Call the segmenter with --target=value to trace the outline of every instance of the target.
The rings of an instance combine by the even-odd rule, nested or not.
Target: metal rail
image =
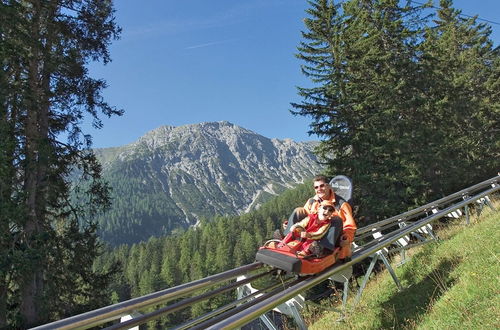
[[[458,199],[462,199],[462,200],[471,194],[490,185],[498,185],[500,182],[500,176],[497,176],[484,181],[437,200],[403,213],[378,222],[359,228],[356,232],[356,237],[360,239],[363,234],[368,233],[371,235],[373,229],[377,229],[395,223],[399,221],[406,221],[424,214],[430,210],[441,207],[445,204],[449,203]]]
[[[195,326],[191,330],[202,330],[206,329],[210,326],[212,326],[218,322],[222,321],[239,313],[249,309],[260,302],[265,301],[271,299],[284,290],[293,287],[304,280],[304,278],[299,278],[288,284],[286,284],[284,288],[279,287],[271,291],[266,293],[261,296],[251,300],[249,300],[245,303],[235,308],[206,321]]]
[[[193,320],[187,322],[173,329],[178,330],[190,329],[199,324],[210,319],[214,320],[214,317],[219,315],[251,299],[255,298],[263,293],[269,292],[280,287],[284,289],[291,285],[292,278],[288,278],[281,283],[277,283],[255,292],[247,296],[245,296],[240,299],[234,301],[213,311],[199,317]]]
[[[137,325],[139,325],[176,311],[183,309],[193,304],[228,291],[233,290],[240,286],[251,282],[266,275],[268,275],[274,271],[271,270],[269,271],[258,274],[240,281],[235,282],[225,286],[203,294],[201,295],[182,300],[172,305],[161,308],[151,312],[121,323],[105,328],[107,330],[128,329]]]
[[[386,235],[374,246],[367,248],[362,248],[353,254],[351,260],[340,265],[335,265],[328,269],[285,290],[262,301],[205,329],[233,329],[244,325],[277,306],[287,301],[303,291],[313,287],[338,272],[372,255],[378,251],[392,244],[402,237],[411,233],[433,221],[445,216],[449,213],[458,209],[494,192],[498,191],[500,188],[498,185],[473,197],[464,200],[438,212],[420,220],[408,226]]]
[[[183,296],[193,292],[222,282],[227,281],[254,270],[261,268],[263,264],[259,262],[254,263],[220,273],[195,281],[152,293],[141,297],[135,298],[81,314],[34,328],[34,330],[71,329],[84,329],[108,322],[129,314],[133,311],[138,310],[154,305],[166,302]]]
[[[343,264],[335,265],[313,277],[299,280],[290,284],[285,283],[285,287],[275,288],[259,297],[235,307],[221,307],[219,315],[212,318],[204,317],[200,318],[199,322],[187,323],[191,325],[199,323],[195,328],[221,329],[239,327],[249,322],[262,314],[294,297],[301,292],[310,288],[327,279],[336,273],[362,260],[433,221],[446,215],[481,198],[499,190],[500,175],[415,209],[373,224],[358,229],[357,239],[367,236],[375,231],[381,231],[402,222],[425,215],[429,210],[436,209],[459,199],[461,201],[422,219],[416,220],[405,227],[397,229],[385,235],[358,248],[353,254],[351,260]],[[263,263],[257,262],[202,279],[112,305],[34,328],[36,330],[59,329],[85,329],[114,320],[131,312],[179,298],[194,292],[235,278],[262,267]],[[121,328],[143,323],[149,320],[189,305],[204,298],[203,296],[188,298],[175,304],[145,315],[139,319],[134,319],[119,325],[114,325],[110,329]],[[206,294],[207,296],[220,293],[226,289],[241,285],[243,281],[213,291]],[[490,186],[491,188],[478,194],[473,197],[469,197],[471,193]]]

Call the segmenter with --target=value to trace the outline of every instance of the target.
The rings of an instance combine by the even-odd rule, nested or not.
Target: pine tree
[[[0,96],[0,136],[2,140],[0,156],[2,211],[0,240],[2,265],[0,273],[0,326],[24,327],[38,324],[59,313],[57,309],[64,303],[77,310],[77,305],[89,304],[91,288],[105,284],[92,274],[92,262],[99,249],[94,223],[78,223],[82,216],[99,212],[109,204],[109,190],[100,178],[100,167],[90,149],[91,137],[83,134],[79,126],[85,114],[90,114],[95,127],[101,127],[100,113],[109,116],[122,114],[102,100],[101,92],[106,86],[105,81],[89,78],[86,66],[91,60],[101,60],[105,63],[109,62],[108,45],[120,32],[115,24],[111,1],[59,1],[33,1],[1,1],[0,6],[0,81],[2,85]],[[73,193],[79,199],[71,200],[69,177],[77,169],[83,183]],[[43,299],[55,293],[54,287],[68,280],[78,285],[48,300]],[[5,310],[6,303],[18,307],[6,317]],[[64,314],[72,312],[65,308]]]
[[[448,194],[496,174],[496,160],[500,152],[500,143],[498,138],[499,112],[499,48],[493,49],[489,36],[491,31],[486,25],[477,23],[475,18],[461,18],[460,12],[451,8],[452,1],[442,0],[435,21],[429,21],[419,7],[400,6],[396,0],[350,0],[338,5],[326,0],[310,1],[309,17],[305,21],[307,32],[303,33],[304,41],[300,43],[298,57],[304,61],[303,72],[313,82],[313,87],[298,89],[304,101],[293,104],[294,114],[312,117],[311,132],[323,138],[318,151],[328,165],[328,174],[346,174],[354,180],[355,193],[362,215],[378,218],[389,216]]]
[[[420,172],[426,183],[426,195],[433,199],[444,196],[450,192],[459,190],[495,175],[498,167],[496,160],[500,154],[500,141],[497,128],[500,124],[500,91],[499,87],[500,65],[499,48],[493,49],[493,44],[489,37],[492,29],[484,24],[478,24],[476,18],[465,18],[460,15],[460,11],[452,8],[452,1],[442,0],[432,26],[426,29],[425,39],[420,46],[420,51],[424,54],[421,65],[426,81],[424,92],[426,102],[422,108],[426,124],[421,127],[419,140],[429,147],[420,164]]]
[[[312,117],[311,132],[324,139],[318,149],[319,155],[327,162],[330,175],[343,174],[351,177],[355,183],[355,195],[365,213],[374,216],[386,216],[407,206],[405,191],[412,183],[413,177],[405,175],[413,163],[404,161],[412,142],[411,136],[413,127],[406,122],[407,113],[415,109],[414,93],[416,45],[418,30],[411,29],[420,23],[416,15],[418,11],[414,8],[398,6],[398,1],[350,0],[341,5],[325,0],[310,1],[311,7],[307,12],[311,16],[304,20],[308,32],[303,32],[304,41],[300,42],[298,58],[305,62],[301,71],[313,81],[314,87],[299,88],[299,95],[303,97],[302,103],[293,103],[294,114]]]

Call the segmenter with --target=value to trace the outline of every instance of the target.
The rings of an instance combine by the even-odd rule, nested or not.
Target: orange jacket
[[[357,228],[352,212],[352,208],[348,202],[345,202],[341,205],[340,210],[336,214],[341,217],[343,221],[343,229],[342,238],[348,241],[350,243],[340,249],[338,259],[344,259],[352,255],[351,244],[354,240],[355,232]]]

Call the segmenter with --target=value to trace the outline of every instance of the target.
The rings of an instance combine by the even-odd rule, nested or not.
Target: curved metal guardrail
[[[479,183],[437,200],[411,210],[384,220],[359,228],[356,232],[356,238],[362,238],[371,235],[374,229],[385,228],[383,227],[399,221],[408,221],[434,209],[438,209],[457,200],[463,200],[477,191],[489,186],[500,184],[500,176],[497,176]]]
[[[254,270],[261,268],[263,264],[259,262],[247,265],[214,275],[195,281],[152,293],[144,296],[132,299],[81,314],[34,328],[34,330],[71,329],[85,329],[114,320],[133,311],[142,309],[157,304],[163,303],[183,296],[198,290],[226,281],[230,280]]]
[[[358,248],[353,254],[351,260],[342,264],[337,264],[315,276],[299,279],[282,287],[274,287],[263,289],[264,294],[258,298],[251,300],[251,296],[243,298],[238,304],[234,303],[230,304],[210,313],[212,318],[203,315],[199,321],[193,320],[179,327],[183,329],[187,327],[195,329],[230,329],[242,326],[270,310],[294,297],[301,292],[311,288],[335,274],[355,264],[394,243],[399,239],[440,218],[499,190],[500,175],[438,200],[404,213],[358,229],[357,238],[363,238],[373,233],[393,226],[399,222],[411,220],[426,215],[424,217],[384,235],[378,239]],[[38,330],[57,329],[85,329],[117,319],[134,311],[182,297],[201,289],[209,287],[232,279],[263,267],[262,263],[257,262],[202,279],[112,305],[34,328]],[[143,316],[120,324],[116,324],[106,329],[121,329],[144,323],[162,315],[187,306],[201,300],[243,284],[248,281],[239,281],[217,290],[208,293],[207,297],[201,296],[193,298],[188,298],[179,302]],[[445,205],[449,206],[431,215],[425,214],[430,210],[437,210]],[[471,197],[470,195],[488,187],[492,187]]]

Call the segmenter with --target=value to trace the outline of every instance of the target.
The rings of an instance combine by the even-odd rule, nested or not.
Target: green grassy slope
[[[313,317],[316,321],[309,329],[467,329],[500,329],[500,212],[485,210],[479,218],[473,218],[471,226],[465,226],[463,218],[447,226],[438,233],[442,240],[437,243],[431,243],[415,250],[409,261],[395,270],[405,289],[399,292],[386,270],[370,281],[357,307],[353,308],[353,300],[349,301],[347,316],[344,321],[338,323],[339,313],[322,313]],[[356,295],[352,291],[351,298]],[[496,203],[497,211],[500,205]],[[321,302],[328,305],[328,301]]]

